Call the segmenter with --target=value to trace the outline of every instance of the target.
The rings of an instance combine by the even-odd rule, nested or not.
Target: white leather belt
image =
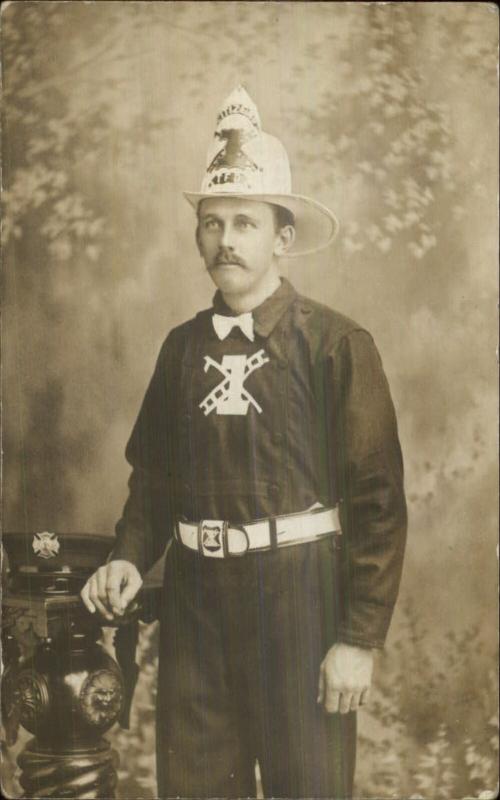
[[[334,534],[342,534],[337,507],[331,508],[321,507],[313,510],[270,518],[237,525],[228,521],[207,519],[195,523],[178,520],[175,536],[186,547],[204,556],[212,558],[222,558],[240,556],[250,551],[264,551],[312,541]]]

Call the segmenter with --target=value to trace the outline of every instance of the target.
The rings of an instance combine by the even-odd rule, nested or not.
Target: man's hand
[[[134,598],[143,582],[140,574],[134,564],[125,560],[113,560],[99,568],[89,579],[81,591],[81,597],[88,610],[93,614],[97,609],[106,619],[111,620],[117,616],[122,616],[127,606]]]
[[[320,668],[318,696],[317,702],[324,705],[326,712],[331,713],[339,712],[343,714],[353,711],[366,704],[372,679],[373,663],[373,654],[371,650],[361,648],[341,643],[337,643],[330,648],[323,661]]]

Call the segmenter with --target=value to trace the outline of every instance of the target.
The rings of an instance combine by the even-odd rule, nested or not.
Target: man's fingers
[[[351,699],[350,706],[350,711],[357,711],[360,705],[361,692],[353,692]]]
[[[327,686],[325,705],[324,703],[325,710],[329,713],[337,713],[339,710],[339,706],[340,692],[336,690],[332,689],[328,689]]]
[[[353,692],[342,692],[340,697],[339,710],[341,714],[345,714],[350,711],[352,696],[353,698]]]
[[[115,616],[121,616],[127,606],[136,595],[143,582],[139,572],[132,563],[121,560],[116,560],[100,567],[88,580],[81,592],[82,601],[91,613],[98,611],[106,620],[113,620]]]
[[[324,700],[325,690],[325,684],[323,672],[322,667],[319,674],[318,691],[317,703],[322,704]]]
[[[107,603],[107,571],[106,567],[100,567],[95,574],[96,581],[97,585],[97,590],[99,598],[103,603]]]
[[[346,714],[352,711],[357,711],[361,703],[361,699],[364,693],[362,692],[342,691],[335,689],[329,689],[327,685],[326,690],[326,698],[324,704],[325,710],[329,713],[337,713]],[[324,678],[320,675],[320,686],[323,680],[323,696],[325,696],[325,691]]]
[[[95,605],[91,602],[89,595],[89,580],[87,582],[81,591],[80,595],[83,602],[86,607],[90,613],[95,613],[96,609]]]
[[[113,615],[106,606],[102,603],[100,599],[96,596],[97,597],[92,598],[97,610],[105,619],[109,620],[113,620]]]
[[[361,692],[360,700],[359,703],[360,707],[367,705],[369,701],[370,693],[370,688],[368,687]]]
[[[133,600],[140,588],[143,582],[138,572],[134,572],[131,574],[127,575],[127,582],[121,594],[120,603],[121,609],[124,610],[129,603]]]
[[[108,568],[108,576],[106,585],[108,602],[114,613],[121,614],[123,610],[121,604],[121,599],[120,594],[123,577],[122,570],[117,570],[115,566],[111,563]]]
[[[89,581],[89,596],[91,601],[99,612],[108,620],[112,620],[112,615],[109,610],[104,604],[101,599],[99,586],[98,573],[95,573]]]

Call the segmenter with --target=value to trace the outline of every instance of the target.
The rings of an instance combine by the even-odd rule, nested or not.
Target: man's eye
[[[253,223],[251,221],[242,219],[237,222],[238,227],[245,229],[254,227]]]
[[[213,220],[206,220],[204,224],[205,229],[208,230],[215,230],[219,227],[219,223],[215,220],[211,219]]]

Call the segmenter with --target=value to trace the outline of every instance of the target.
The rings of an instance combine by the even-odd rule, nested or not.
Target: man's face
[[[209,198],[201,201],[198,216],[197,241],[200,253],[204,260],[208,271],[213,281],[223,294],[232,295],[244,294],[255,289],[273,273],[277,274],[277,256],[281,255],[286,248],[283,241],[283,234],[276,230],[274,214],[271,205],[264,202],[232,198]]]

